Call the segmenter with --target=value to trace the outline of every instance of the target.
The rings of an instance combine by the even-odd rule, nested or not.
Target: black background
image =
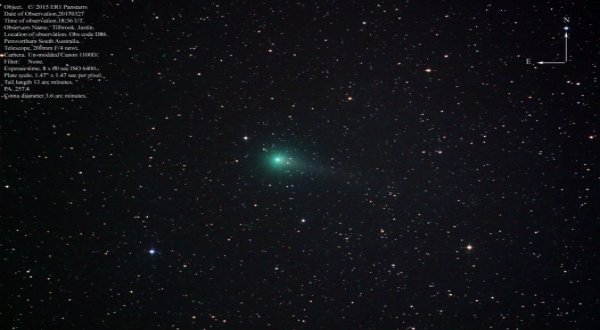
[[[598,130],[599,10],[593,1],[280,1],[187,2],[157,1],[91,1],[86,20],[110,36],[86,43],[103,54],[99,62],[107,81],[82,83],[74,89],[88,94],[88,99],[71,101],[1,101],[1,321],[3,328],[28,329],[264,328],[477,329],[593,329],[598,322]],[[560,60],[563,48],[563,16],[570,16],[569,61],[566,65],[525,65],[526,57],[534,62]],[[268,158],[279,152],[301,161],[287,170],[273,167]]]

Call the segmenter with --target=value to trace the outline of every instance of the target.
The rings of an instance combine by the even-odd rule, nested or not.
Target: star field
[[[110,37],[98,42],[107,83],[89,85],[89,99],[73,101],[1,101],[0,173],[2,212],[0,325],[4,329],[219,329],[597,329],[600,305],[598,284],[599,184],[599,8],[591,1],[207,1],[90,1],[90,20]],[[569,61],[563,65],[541,65],[536,62],[561,59],[565,31],[569,33]]]

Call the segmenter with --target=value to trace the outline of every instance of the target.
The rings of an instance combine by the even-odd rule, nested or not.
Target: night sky
[[[0,325],[2,329],[217,329],[596,329],[600,323],[599,165],[600,10],[596,1],[481,1],[477,0],[333,1],[90,1],[86,19],[110,37],[89,42],[100,51],[105,81],[83,83],[74,89],[88,94],[87,100],[1,101]],[[563,36],[568,26],[569,62],[561,65],[539,65],[536,61],[558,61],[563,55]]]

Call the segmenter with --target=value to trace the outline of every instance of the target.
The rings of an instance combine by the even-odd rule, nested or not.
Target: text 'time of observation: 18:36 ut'
[[[57,4],[13,5],[0,5],[2,12],[2,43],[0,51],[0,59],[2,63],[2,99],[87,99],[83,85],[88,86],[92,83],[102,81],[104,77],[98,65],[99,60],[102,55],[99,51],[90,48],[85,44],[94,39],[108,37],[105,32],[99,31],[85,20],[88,6],[80,6]]]

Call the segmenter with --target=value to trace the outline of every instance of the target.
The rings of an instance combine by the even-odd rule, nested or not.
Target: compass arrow
[[[566,31],[564,36],[565,38],[565,57],[564,61],[567,62],[568,52],[568,34]]]
[[[540,61],[536,63],[539,64],[543,64],[541,65],[548,64],[563,64],[567,63],[568,57],[568,41],[567,41],[569,37],[567,32],[566,31],[564,35],[565,41],[565,50],[564,61],[560,62],[556,61]]]

